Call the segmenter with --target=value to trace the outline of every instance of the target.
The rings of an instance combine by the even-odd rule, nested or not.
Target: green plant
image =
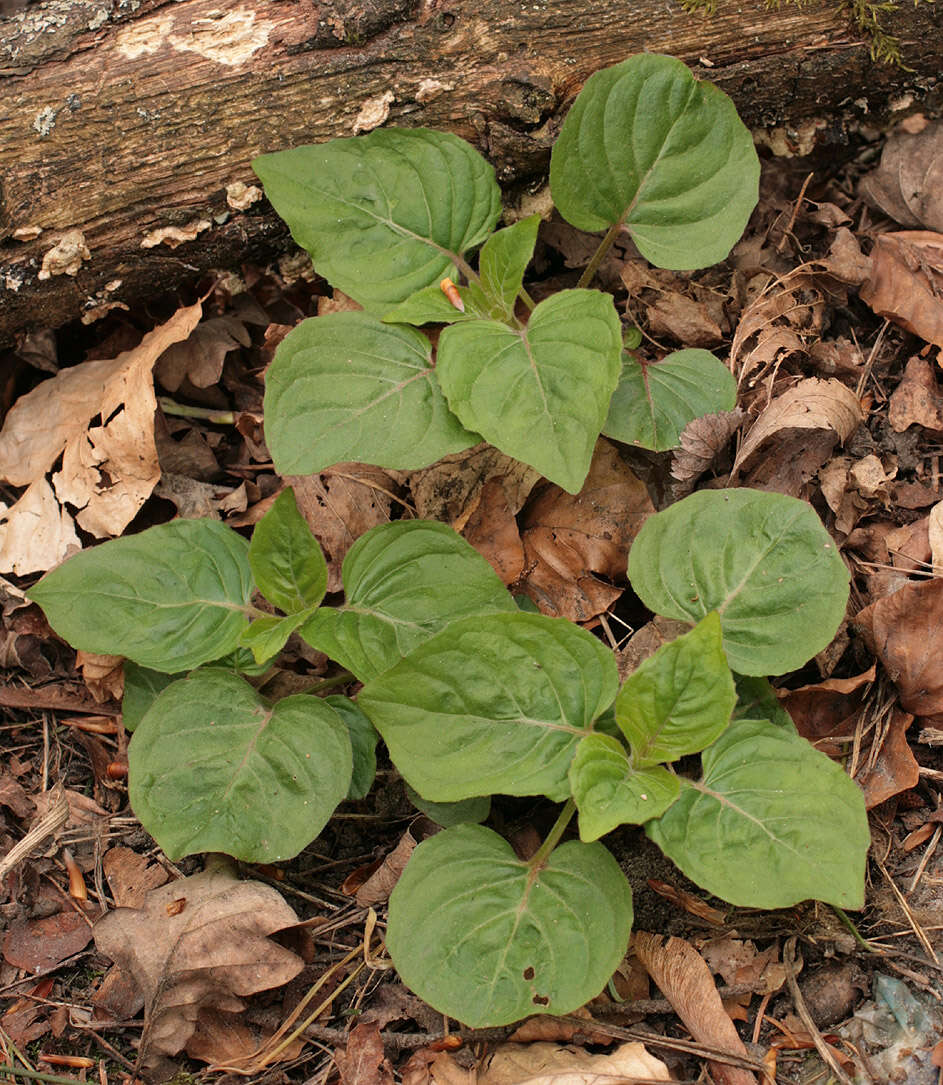
[[[569,1012],[599,992],[624,953],[632,921],[631,889],[600,837],[621,824],[639,824],[700,886],[732,903],[776,908],[814,897],[852,908],[861,906],[868,833],[861,794],[841,769],[799,737],[763,676],[796,668],[831,641],[845,611],[849,574],[811,507],[783,495],[741,489],[701,491],[648,518],[629,553],[629,580],[646,607],[692,626],[619,685],[614,656],[596,637],[568,621],[520,611],[489,564],[448,526],[404,520],[376,527],[358,539],[343,561],[344,605],[324,606],[326,564],[288,489],[277,498],[247,541],[220,522],[179,520],[79,553],[30,591],[60,635],[83,650],[125,654],[131,802],[138,817],[170,856],[213,850],[258,863],[287,859],[318,835],[341,799],[366,795],[374,775],[377,731],[420,805],[451,826],[419,845],[391,898],[387,945],[404,980],[438,1009],[473,1025],[506,1023],[535,1011]],[[538,224],[529,219],[492,234],[500,205],[491,169],[462,141],[438,133],[392,131],[264,157],[257,166],[270,195],[324,272],[368,310],[305,321],[284,340],[268,373],[266,435],[281,473],[312,472],[346,457],[408,469],[487,438],[570,489],[580,489],[599,430],[655,448],[672,446],[691,413],[732,404],[711,356],[687,350],[653,367],[621,354],[621,328],[610,297],[582,286],[535,305],[521,289]],[[678,268],[724,257],[755,201],[756,159],[730,102],[668,58],[643,56],[592,77],[572,109],[554,152],[550,180],[560,212],[586,230],[629,231],[648,257]],[[270,704],[243,676],[268,665],[295,631],[364,684],[356,699],[298,694]],[[523,861],[484,821],[492,794],[543,796],[563,806],[554,826],[534,857]],[[435,284],[451,268],[464,276],[461,313]],[[445,322],[434,367],[431,341],[402,322]],[[700,776],[675,771],[678,760],[700,754]],[[575,812],[580,838],[560,842]],[[724,394],[719,406],[703,390],[714,382]],[[465,256],[480,244],[477,272]]]

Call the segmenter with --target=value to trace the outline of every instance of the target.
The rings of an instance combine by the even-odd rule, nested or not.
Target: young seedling
[[[57,632],[79,649],[125,655],[131,806],[169,857],[215,850],[255,863],[287,860],[318,835],[341,800],[365,796],[373,780],[378,733],[419,805],[450,826],[418,846],[391,898],[387,945],[405,982],[437,1009],[472,1026],[501,1025],[534,1012],[569,1013],[601,990],[625,952],[633,918],[630,886],[600,837],[624,824],[639,825],[702,888],[735,904],[773,908],[815,897],[849,909],[862,906],[868,830],[861,793],[843,771],[799,736],[763,676],[797,668],[829,643],[844,615],[850,577],[812,507],[787,496],[743,489],[701,491],[648,518],[628,555],[628,580],[648,609],[691,626],[619,684],[613,653],[589,632],[565,620],[520,611],[487,561],[445,524],[414,520],[381,525],[358,538],[343,562],[344,605],[325,607],[326,563],[288,488],[256,525],[250,542],[219,522],[179,520],[80,553],[43,578],[30,592]],[[736,241],[756,200],[758,166],[749,135],[728,99],[671,58],[644,55],[592,76],[570,112],[552,156],[551,186],[558,211],[578,228],[606,233],[579,286],[534,303],[521,285],[538,235],[535,217],[495,231],[501,203],[493,170],[472,148],[451,134],[392,130],[264,156],[255,163],[270,198],[324,275],[364,308],[302,322],[281,344],[267,376],[264,426],[279,472],[304,475],[349,458],[408,471],[486,439],[573,493],[581,488],[599,432],[656,450],[672,447],[692,417],[734,406],[734,382],[723,364],[705,351],[681,351],[648,366],[623,349],[623,330],[611,297],[590,287],[607,247],[625,230],[648,260],[675,269],[721,261]],[[364,684],[356,698],[297,694],[270,704],[243,676],[266,667],[295,632]],[[563,806],[534,857],[522,861],[485,821],[493,794],[542,796]],[[437,347],[414,326],[443,324]],[[700,772],[676,771],[681,758],[700,758]],[[580,838],[562,840],[575,814]],[[255,606],[258,591],[278,614]]]

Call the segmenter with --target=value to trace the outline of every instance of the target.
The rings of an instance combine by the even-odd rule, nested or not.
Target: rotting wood
[[[781,141],[839,146],[850,124],[886,115],[890,107],[918,103],[932,112],[941,105],[938,75],[943,65],[943,5],[902,5],[885,22],[902,40],[906,70],[879,65],[833,5],[768,11],[761,0],[722,5],[714,18],[686,14],[673,0],[283,0],[50,0],[0,20],[0,346],[32,328],[51,326],[176,286],[211,268],[237,267],[242,260],[266,258],[289,238],[267,204],[226,186],[255,183],[248,161],[258,153],[349,134],[390,110],[384,123],[449,129],[471,140],[491,158],[504,185],[535,182],[545,174],[551,144],[568,105],[589,74],[641,50],[672,53],[728,92],[751,127],[790,126]]]

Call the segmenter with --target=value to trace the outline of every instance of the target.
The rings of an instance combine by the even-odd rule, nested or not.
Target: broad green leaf
[[[660,819],[646,824],[646,832],[686,875],[709,892],[735,905],[765,908],[785,908],[807,899],[818,899],[845,908],[857,909],[863,907],[865,862],[870,836],[862,792],[840,767],[794,732],[764,720],[735,720],[717,742],[702,754],[703,774],[699,782],[683,781],[681,796]]]
[[[764,719],[778,726],[784,727],[790,731],[795,731],[794,722],[777,697],[773,688],[766,678],[753,676],[735,675],[735,683],[738,699],[733,714],[734,719]]]
[[[287,222],[296,241],[309,252],[320,275],[379,316],[423,287],[435,284],[451,269],[454,257],[480,244],[491,233],[501,212],[501,197],[492,166],[470,145],[452,134],[422,129],[378,129],[366,135],[263,155],[252,163],[276,212]]]
[[[621,824],[641,824],[662,814],[677,798],[680,792],[679,779],[663,766],[636,769],[631,766],[623,744],[605,734],[591,734],[582,739],[576,750],[569,772],[572,793],[578,809],[580,837],[584,841],[596,840]]]
[[[218,521],[202,520],[178,520],[110,541],[75,555],[43,578],[28,592],[30,599],[41,606],[53,629],[74,647],[88,652],[122,655],[147,668],[172,674],[189,670],[234,650],[247,623],[246,611],[253,589],[245,539]]]
[[[495,233],[483,244],[479,259],[480,284],[472,282],[467,290],[474,305],[496,320],[506,320],[514,316],[515,302],[522,286],[524,273],[532,257],[540,221],[540,215],[533,215]]]
[[[449,410],[433,374],[430,340],[412,328],[385,324],[364,312],[341,312],[304,320],[277,346],[275,359],[267,372],[264,402],[266,440],[280,474],[312,474],[341,461],[354,460],[393,469],[417,469],[478,442],[478,436],[465,431]]]
[[[467,288],[459,287],[459,292],[466,306],[465,312],[456,309],[437,285],[422,288],[383,316],[383,323],[421,325],[435,323],[448,324],[475,320],[485,315],[472,307],[467,296]]]
[[[342,695],[330,695],[324,699],[338,714],[348,729],[353,755],[353,772],[347,799],[358,800],[364,798],[372,787],[376,774],[376,747],[379,737],[370,721],[355,702]]]
[[[206,665],[219,669],[224,669],[234,674],[253,677],[259,677],[265,674],[269,667],[269,663],[267,659],[261,663],[256,661],[252,652],[249,648],[245,647],[240,644],[237,648],[218,659],[212,661]]]
[[[304,640],[353,672],[362,682],[382,673],[410,651],[459,617],[517,609],[500,579],[486,560],[446,524],[430,521],[398,521],[373,528],[358,539],[345,556],[341,572],[346,594],[345,606],[319,609],[300,631]]]
[[[830,642],[844,615],[848,594],[849,574],[832,539],[809,504],[787,495],[744,489],[702,490],[648,518],[630,549],[627,572],[633,588],[648,608],[666,617],[696,622],[713,609],[720,613],[724,648],[730,668],[740,673],[755,675],[778,674],[798,668]]]
[[[693,630],[662,646],[627,678],[615,702],[616,721],[631,746],[633,766],[641,767],[674,761],[687,754],[698,752],[716,740],[727,726],[736,700],[734,682],[723,651],[720,619],[716,612],[710,612]]]
[[[577,228],[593,233],[623,222],[642,255],[658,267],[692,270],[722,261],[739,238],[758,199],[759,162],[750,132],[739,118],[733,102],[713,84],[698,81],[680,60],[653,54],[641,54],[590,76],[571,109],[552,152],[550,178],[552,197],[562,216]]]
[[[169,686],[158,696],[136,730],[129,746],[129,795],[136,816],[172,860],[198,851],[221,852],[249,862],[275,862],[291,858],[316,837],[347,793],[352,771],[351,743],[345,726],[334,709],[314,696],[294,695],[269,706],[243,678],[209,667]]]
[[[484,822],[490,814],[491,796],[478,796],[455,802],[441,803],[430,802],[422,797],[406,783],[405,788],[407,796],[414,806],[432,820],[444,828],[450,828],[462,824],[472,824]]]
[[[287,614],[294,614],[318,605],[324,597],[328,578],[326,562],[320,547],[298,509],[292,488],[287,487],[278,497],[255,526],[248,553],[250,567],[257,586],[267,600]]]
[[[510,456],[532,466],[569,492],[576,493],[581,488],[618,379],[622,329],[610,296],[587,290],[564,290],[536,306],[525,329],[518,331],[494,320],[451,325],[439,337],[436,374],[452,410],[465,425]]]
[[[479,615],[453,623],[364,687],[357,700],[382,735],[395,765],[418,794],[434,802],[454,801],[497,792],[515,795],[544,794],[558,802],[569,795],[568,770],[576,745],[591,729],[593,720],[612,703],[619,683],[613,654],[599,640],[568,620],[521,613]]]
[[[253,621],[249,627],[244,630],[240,638],[240,646],[247,648],[252,652],[254,660],[257,664],[262,664],[272,659],[281,651],[291,634],[315,613],[317,607],[310,607],[302,611],[283,617],[266,615]]]
[[[184,674],[168,674],[142,667],[130,661],[125,661],[123,668],[124,680],[124,688],[122,700],[122,722],[127,732],[133,732],[154,700],[161,691],[173,682],[183,678]]]
[[[482,826],[467,825],[445,830],[418,845],[391,896],[386,943],[402,981],[435,1009],[472,1027],[495,1026],[512,1022],[536,1013],[563,1014],[574,1011],[602,990],[625,953],[633,918],[631,890],[615,859],[602,845],[570,841],[555,849],[539,872],[517,858],[505,840]]]
[[[727,367],[708,351],[700,349],[687,349],[674,352],[657,363],[642,362],[623,352],[621,377],[611,401],[603,433],[621,442],[663,452],[677,447],[684,427],[693,420],[708,414],[732,409],[736,403],[736,382]]]

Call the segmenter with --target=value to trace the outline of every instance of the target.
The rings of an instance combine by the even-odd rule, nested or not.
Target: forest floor
[[[727,362],[739,386],[738,409],[689,426],[680,449],[658,455],[600,440],[581,502],[483,446],[411,474],[346,463],[305,479],[283,479],[274,470],[263,436],[264,371],[280,339],[302,318],[347,307],[297,252],[268,267],[248,266],[131,312],[114,309],[95,323],[36,333],[0,361],[0,419],[27,393],[71,369],[79,375],[62,410],[46,407],[45,426],[62,438],[57,493],[80,493],[90,467],[68,451],[86,438],[106,450],[119,501],[83,517],[77,499],[52,497],[46,466],[26,478],[22,450],[0,493],[11,511],[29,486],[37,502],[26,527],[0,524],[0,844],[2,952],[0,963],[0,1081],[230,1081],[448,1085],[617,1075],[621,1081],[670,1080],[731,1082],[770,1080],[940,1083],[943,1073],[943,803],[943,399],[939,369],[943,355],[943,124],[914,115],[892,133],[861,132],[855,145],[820,160],[765,158],[760,204],[727,262],[691,275],[653,269],[627,245],[613,249],[598,277],[644,334],[640,355],[652,363],[676,347],[705,347]],[[606,839],[634,887],[636,929],[670,937],[665,954],[695,953],[706,966],[686,988],[658,991],[632,954],[582,1019],[533,1019],[519,1030],[463,1031],[404,988],[381,949],[385,902],[413,842],[435,829],[409,802],[401,779],[382,757],[375,787],[363,801],[344,803],[315,842],[293,861],[274,867],[239,867],[240,878],[269,887],[295,912],[274,939],[304,962],[293,977],[226,1004],[212,976],[238,964],[245,947],[235,935],[170,947],[149,895],[204,868],[202,857],[171,863],[138,824],[128,804],[121,658],[78,654],[57,638],[24,593],[77,537],[83,544],[181,517],[213,517],[241,530],[255,524],[288,482],[328,561],[332,594],[340,590],[340,563],[351,544],[371,526],[407,516],[443,520],[460,530],[510,585],[548,613],[570,617],[612,644],[624,674],[659,643],[659,629],[625,583],[640,478],[657,508],[696,488],[736,485],[777,491],[810,501],[839,545],[853,578],[850,611],[832,644],[800,672],[776,679],[778,695],[801,733],[844,766],[864,790],[872,831],[866,907],[848,918],[812,901],[780,913],[732,908],[685,881],[639,830],[621,829]],[[95,404],[80,376],[88,362],[138,350],[147,332],[199,302],[203,321],[183,340]],[[526,286],[534,299],[574,282],[596,243],[553,218],[544,223]],[[334,674],[326,657],[293,638],[266,679],[266,693],[289,693]],[[719,996],[747,1046],[747,1059],[717,1053],[691,1023]],[[94,944],[96,921],[117,907],[140,910],[122,968]],[[542,800],[498,800],[490,817],[519,838],[546,822]],[[139,1042],[158,1022],[183,1040],[165,1044],[147,1072],[138,1064]],[[202,977],[173,1007],[166,1004],[167,976],[179,972]],[[156,425],[108,426],[133,417],[156,384]],[[634,1063],[610,1062],[621,1043],[644,1037],[648,1053]],[[120,470],[154,454],[157,474],[130,484]]]

